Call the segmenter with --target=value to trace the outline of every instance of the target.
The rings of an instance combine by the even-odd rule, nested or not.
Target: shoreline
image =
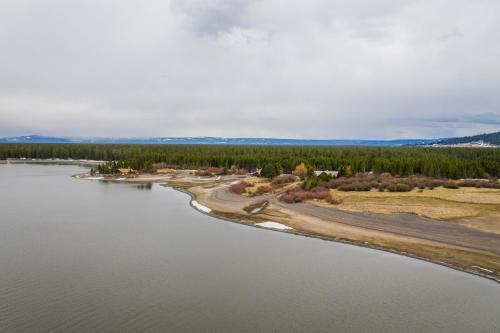
[[[298,236],[307,237],[331,242],[335,242],[374,250],[381,251],[403,256],[414,259],[423,261],[441,266],[461,272],[478,276],[496,282],[500,284],[500,279],[493,276],[476,271],[464,269],[464,268],[439,261],[432,260],[432,259],[411,254],[412,253],[402,252],[392,249],[379,246],[372,244],[367,244],[345,239],[334,238],[326,236],[317,235],[301,232],[294,229],[283,230],[263,227],[255,224],[232,218],[225,217],[212,212],[205,212],[196,208],[192,203],[196,198],[195,194],[187,190],[170,186],[166,184],[160,184],[160,186],[164,186],[185,194],[190,197],[189,204],[192,208],[202,214],[218,219],[229,222],[265,230],[290,234]]]
[[[168,177],[164,175],[143,175],[142,177],[132,178],[113,177],[100,179],[102,181],[133,184],[142,183],[155,183],[161,186],[169,187],[177,191],[187,194],[190,198],[189,205],[200,213],[204,214],[208,216],[229,222],[277,232],[283,232],[300,236],[308,237],[362,247],[396,254],[415,259],[421,260],[466,273],[472,274],[481,277],[500,283],[500,277],[496,274],[487,274],[488,268],[482,267],[478,264],[470,265],[471,269],[433,258],[420,255],[406,251],[399,250],[395,247],[387,246],[383,246],[368,242],[355,240],[340,236],[332,236],[294,229],[282,230],[264,227],[254,224],[257,222],[263,222],[264,220],[253,214],[247,215],[232,212],[220,211],[206,203],[206,199],[200,198],[200,194],[192,189],[209,185],[219,185],[220,183],[211,179],[207,179],[200,177],[192,177],[186,181],[183,177],[180,178],[181,187],[169,182],[179,180],[174,177]],[[210,210],[209,212],[199,209],[194,205],[194,201]],[[277,219],[270,217],[266,217],[265,221],[282,223]],[[72,176],[79,179],[85,179],[81,174]],[[222,202],[224,200],[217,197],[217,200]],[[355,229],[361,232],[363,228]]]
[[[31,164],[54,165],[74,165],[86,167],[94,167],[101,164],[105,163],[105,161],[89,160],[79,159],[81,160],[65,159],[31,159],[15,158],[17,159],[12,159],[0,160],[0,164]]]
[[[452,263],[443,261],[397,249],[397,247],[383,246],[369,242],[352,239],[340,236],[334,236],[301,230],[298,230],[292,225],[287,224],[283,226],[290,226],[292,229],[281,230],[257,225],[256,223],[265,221],[281,223],[279,219],[266,216],[266,220],[258,216],[261,213],[245,215],[232,212],[218,210],[206,203],[206,198],[200,198],[200,193],[196,193],[195,188],[204,186],[210,188],[219,186],[221,187],[229,181],[234,181],[234,177],[222,181],[201,177],[192,177],[180,178],[180,182],[181,186],[176,186],[175,181],[179,181],[176,175],[142,175],[138,177],[131,178],[121,177],[87,177],[90,175],[82,173],[73,175],[74,178],[83,180],[88,179],[92,179],[117,183],[126,183],[130,184],[145,183],[154,183],[160,186],[170,187],[174,190],[187,194],[190,198],[189,205],[198,212],[217,219],[261,229],[265,229],[271,231],[283,232],[294,235],[314,238],[326,241],[330,241],[372,249],[405,256],[411,258],[425,261],[462,272],[471,274],[491,280],[500,283],[500,276],[493,271],[478,264],[469,265],[465,267]],[[199,209],[200,205],[206,209]],[[224,199],[215,198],[220,201]],[[490,271],[492,274],[485,273]],[[361,227],[358,231],[362,231]]]

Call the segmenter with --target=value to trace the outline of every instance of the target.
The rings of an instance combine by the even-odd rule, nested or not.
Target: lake
[[[86,170],[75,166],[0,165],[0,332],[87,332],[91,331],[142,332],[342,332],[500,332],[500,285],[496,282],[426,262],[376,250],[249,227],[209,217],[192,209],[186,194],[156,185],[152,187],[74,179],[71,175]]]

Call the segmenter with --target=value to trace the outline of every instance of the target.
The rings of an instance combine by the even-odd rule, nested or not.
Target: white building
[[[314,175],[317,176],[322,175],[320,174],[324,173],[328,175],[334,177],[332,178],[337,178],[339,172],[338,171],[322,170],[316,170],[318,171],[314,171]]]

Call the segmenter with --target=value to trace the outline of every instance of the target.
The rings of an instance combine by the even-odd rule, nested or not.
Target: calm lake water
[[[189,196],[157,185],[149,189],[136,186],[75,179],[69,176],[84,169],[70,166],[0,165],[0,332],[11,332],[167,331],[176,332],[345,332],[500,332],[500,285],[495,282],[421,261],[379,251],[248,227],[208,217],[197,212],[188,205]]]

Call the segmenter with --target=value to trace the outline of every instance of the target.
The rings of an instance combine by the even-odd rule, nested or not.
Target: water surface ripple
[[[83,169],[70,166],[0,165],[0,332],[149,332],[167,331],[176,332],[339,332],[500,332],[500,286],[495,282],[425,262],[384,252],[253,228],[215,219],[196,212],[189,205],[187,195],[171,190],[73,179],[69,176]]]

